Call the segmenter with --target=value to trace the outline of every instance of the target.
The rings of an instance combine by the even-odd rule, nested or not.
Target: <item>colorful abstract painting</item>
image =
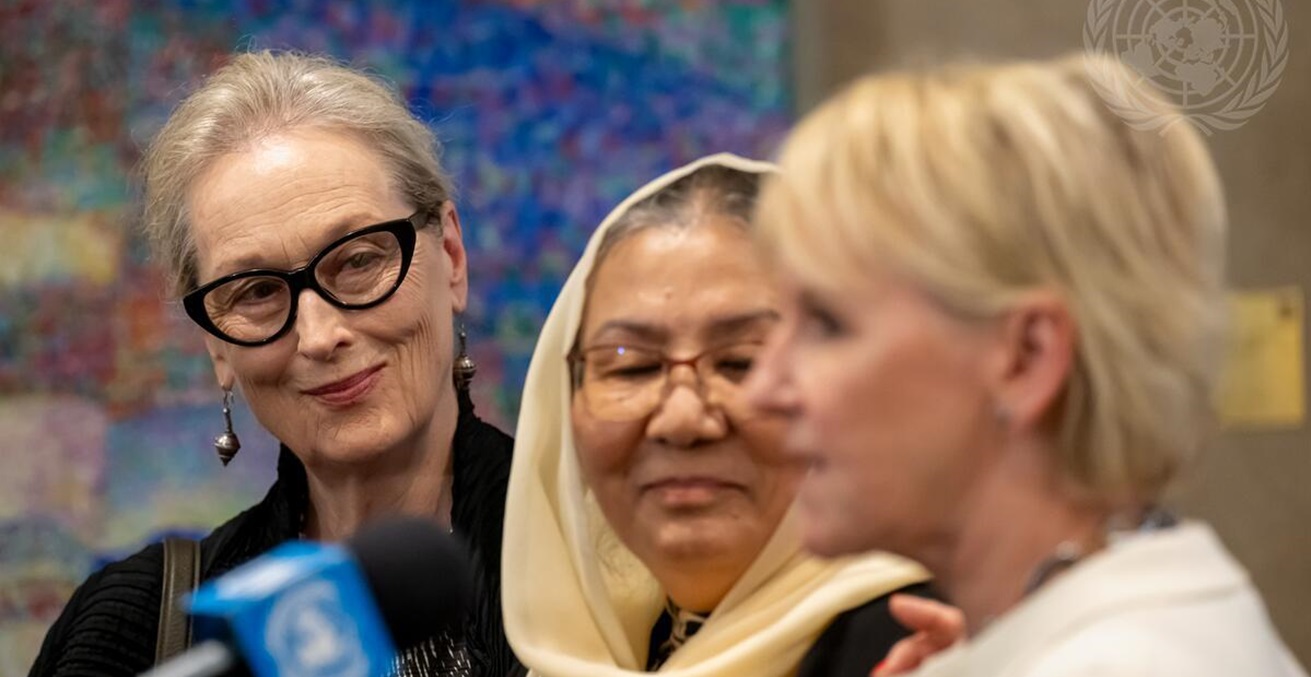
[[[198,333],[174,304],[162,302],[160,279],[134,229],[132,169],[144,145],[183,94],[234,50],[279,47],[330,54],[393,80],[446,144],[445,161],[456,179],[473,277],[472,304],[465,319],[480,369],[474,397],[486,418],[511,428],[525,368],[543,317],[592,228],[612,205],[645,180],[700,155],[721,150],[768,156],[788,121],[786,4],[781,0],[333,1],[321,0],[0,0],[0,364],[0,677],[25,675],[45,632],[76,585],[97,566],[130,553],[169,532],[200,534],[261,497],[273,478],[275,444],[238,403],[235,422],[245,447],[232,466],[222,469],[209,443],[221,425],[219,394]]]

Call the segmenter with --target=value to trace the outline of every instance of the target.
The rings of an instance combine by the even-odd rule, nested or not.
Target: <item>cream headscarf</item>
[[[575,452],[570,423],[571,381],[566,359],[582,319],[586,283],[602,236],[634,204],[703,166],[718,165],[761,174],[777,171],[772,165],[719,153],[663,175],[624,200],[598,227],[546,320],[527,375],[516,438],[504,529],[502,592],[506,633],[517,656],[537,675],[548,677],[616,676],[644,672],[650,632],[663,607],[665,596],[646,567],[618,541],[584,484]],[[761,553],[696,634],[668,659],[659,672],[689,677],[714,675],[762,677],[791,675],[815,639],[837,615],[895,589],[927,579],[927,572],[909,561],[885,554],[825,562],[805,555],[800,548],[794,511],[790,511]]]

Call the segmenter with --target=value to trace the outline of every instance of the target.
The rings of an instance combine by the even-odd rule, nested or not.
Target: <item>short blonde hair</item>
[[[443,202],[452,196],[453,187],[440,162],[441,147],[430,128],[413,116],[392,85],[324,57],[288,52],[260,51],[240,54],[206,79],[201,87],[179,104],[145,153],[140,169],[145,188],[142,222],[155,260],[164,267],[169,295],[178,296],[197,286],[194,245],[187,205],[193,182],[219,157],[245,149],[258,140],[293,129],[316,128],[352,134],[376,151],[390,172],[393,187],[416,207],[437,214]]]
[[[1221,354],[1226,304],[1224,292],[1225,210],[1220,181],[1200,134],[1183,123],[1164,132],[1135,130],[1107,108],[1091,72],[1133,77],[1123,65],[1108,58],[1078,56],[1045,62],[958,66],[861,78],[805,118],[784,143],[779,176],[768,179],[760,200],[757,227],[769,258],[811,283],[836,289],[855,281],[872,265],[896,268],[962,318],[998,317],[1023,291],[1054,288],[1065,298],[1077,323],[1076,356],[1056,424],[1058,464],[1069,476],[1102,498],[1154,499],[1200,445],[1209,426],[1213,383]],[[1141,100],[1164,116],[1175,111],[1157,95]]]

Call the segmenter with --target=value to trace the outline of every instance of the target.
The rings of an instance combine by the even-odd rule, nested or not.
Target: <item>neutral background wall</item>
[[[869,70],[949,56],[1044,57],[1082,48],[1088,0],[797,0],[793,3],[795,87],[802,112],[852,77]],[[1311,664],[1311,537],[1311,433],[1304,424],[1296,429],[1231,431],[1210,448],[1175,500],[1181,512],[1209,520],[1256,580],[1283,635],[1304,664]],[[1289,31],[1289,60],[1281,85],[1264,109],[1240,129],[1216,133],[1210,140],[1226,185],[1232,218],[1231,279],[1239,290],[1292,285],[1311,287],[1311,81],[1311,4],[1303,0],[1282,0]],[[1252,0],[1238,0],[1238,5],[1252,6]],[[1195,6],[1208,0],[1190,0]]]

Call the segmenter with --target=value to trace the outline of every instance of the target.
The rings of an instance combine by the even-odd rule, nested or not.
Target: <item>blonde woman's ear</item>
[[[1028,295],[1015,304],[1002,320],[1001,335],[1002,366],[996,386],[997,412],[1005,414],[1008,425],[1030,428],[1039,424],[1057,404],[1072,374],[1077,340],[1075,321],[1064,299],[1056,294],[1037,292]]]

